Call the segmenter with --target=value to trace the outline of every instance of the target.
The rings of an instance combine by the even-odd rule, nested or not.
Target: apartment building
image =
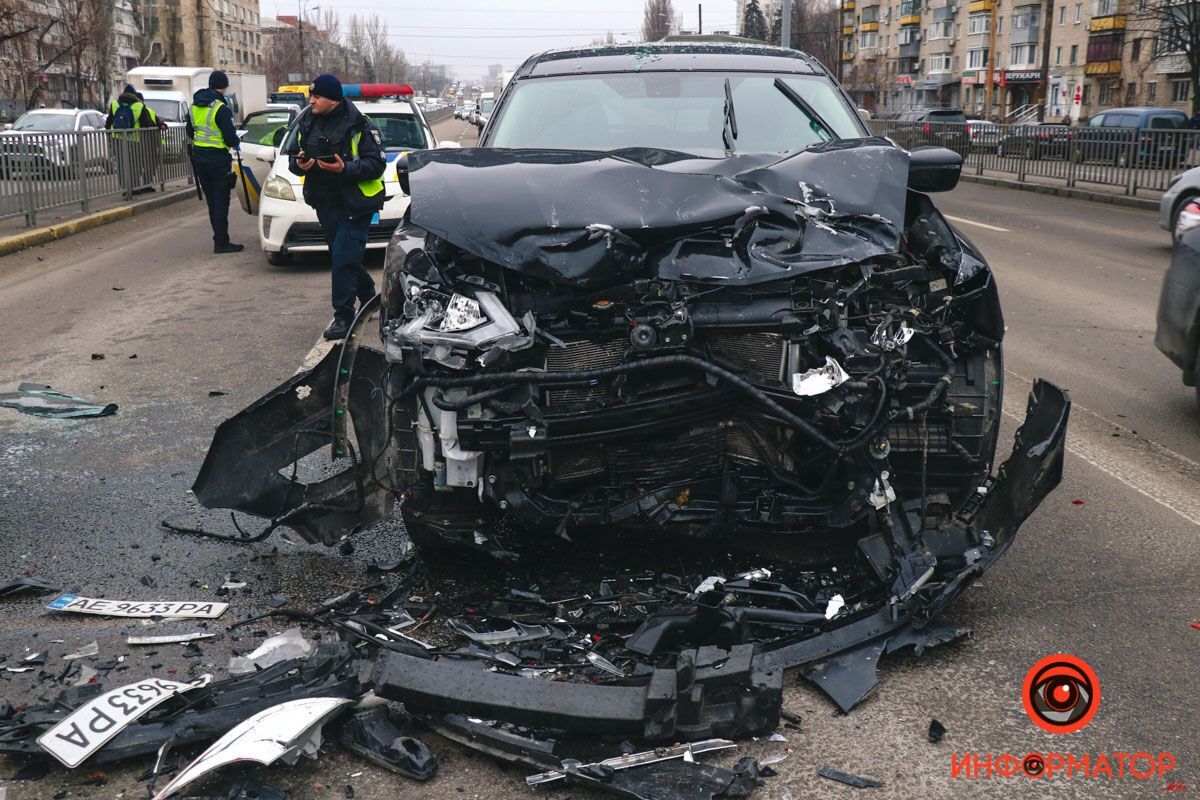
[[[260,17],[258,0],[199,0],[195,3],[182,3],[178,0],[139,0],[152,38],[150,54],[145,63],[152,65],[191,66],[208,66],[230,72],[251,73],[258,71],[262,64],[262,40],[259,28]]]
[[[1048,120],[1083,119],[1105,108],[1134,104],[1187,107],[1189,87],[1186,60],[1156,52],[1156,23],[1151,14],[1128,14],[1125,3],[1138,2],[1144,10],[1146,0],[1048,0],[1040,3],[1021,0],[842,0],[842,80],[859,105],[885,117],[911,108],[958,107],[970,114],[1007,121],[1036,117],[1040,109]]]

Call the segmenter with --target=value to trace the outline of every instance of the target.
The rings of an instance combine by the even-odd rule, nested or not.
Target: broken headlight
[[[442,332],[458,332],[470,330],[489,321],[487,315],[482,312],[479,303],[474,299],[455,293],[447,304],[441,320],[436,329]]]

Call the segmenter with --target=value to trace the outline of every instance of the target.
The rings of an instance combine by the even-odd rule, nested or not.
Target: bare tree
[[[1152,58],[1160,70],[1187,74],[1190,85],[1191,108],[1193,113],[1200,113],[1200,4],[1194,0],[1147,0],[1139,5],[1132,14],[1133,20],[1132,30],[1123,33],[1118,31],[1100,36],[1093,35],[1088,44],[1088,61],[1120,60],[1123,38],[1141,35],[1153,38]]]
[[[750,0],[746,5],[741,23],[741,36],[748,38],[765,41],[769,33],[765,17],[759,4],[758,0]]]
[[[670,31],[671,21],[676,17],[671,0],[646,0],[642,28],[642,38],[646,41],[659,41],[666,37]]]
[[[791,45],[794,49],[802,50],[820,61],[836,75],[840,61],[841,35],[841,23],[839,6],[836,0],[792,0]],[[772,44],[781,44],[781,16],[777,13],[772,22],[768,40]]]

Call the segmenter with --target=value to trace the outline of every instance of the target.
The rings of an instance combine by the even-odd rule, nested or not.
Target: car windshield
[[[381,133],[381,147],[386,151],[397,151],[423,149],[429,146],[422,127],[417,119],[410,114],[372,112],[368,115]],[[292,152],[298,128],[293,124],[282,146],[282,152]]]
[[[269,111],[267,112],[251,114],[246,120],[243,127],[246,131],[243,141],[249,143],[273,146],[275,133],[287,128],[291,120],[292,115],[286,111]]]
[[[157,118],[165,122],[178,122],[182,121],[180,117],[180,103],[174,100],[164,99],[147,99],[145,102],[154,112]]]
[[[27,113],[18,118],[12,129],[18,131],[70,131],[74,129],[74,115],[66,114],[39,114]]]
[[[853,112],[826,77],[796,75],[660,72],[637,72],[554,77],[526,80],[515,86],[498,119],[494,120],[489,145],[498,147],[609,150],[631,147],[654,147],[703,155],[724,156],[723,138],[726,78],[730,83],[738,133],[734,146],[735,152],[788,153],[828,140],[829,136],[774,83],[778,78],[792,88],[844,139],[862,135],[853,118]]]

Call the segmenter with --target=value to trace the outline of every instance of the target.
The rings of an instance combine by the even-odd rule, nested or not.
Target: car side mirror
[[[410,194],[409,185],[409,171],[408,162],[409,152],[402,152],[394,161],[397,181],[402,191],[406,196]]]
[[[3,125],[3,129],[7,131],[12,129],[13,125],[12,123],[6,123]]]
[[[955,188],[960,178],[963,160],[961,155],[947,148],[931,146],[914,148],[910,153],[908,189],[924,193],[949,191]]]

